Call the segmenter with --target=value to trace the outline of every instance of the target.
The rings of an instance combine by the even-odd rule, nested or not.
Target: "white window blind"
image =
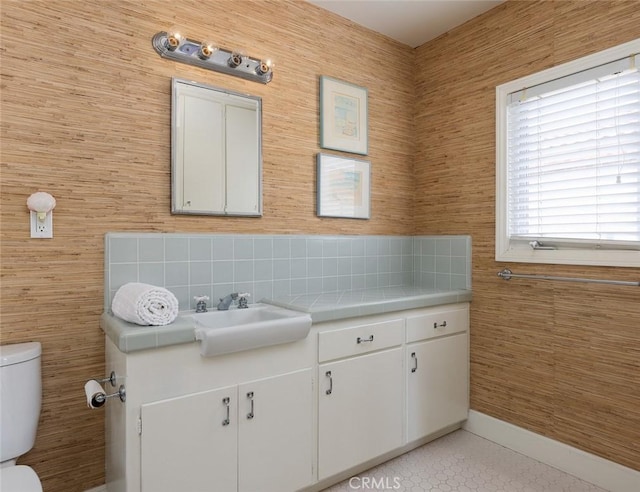
[[[510,239],[538,240],[553,244],[602,245],[632,249],[640,249],[640,71],[640,56],[636,55],[527,89],[509,94],[507,112],[507,234]]]

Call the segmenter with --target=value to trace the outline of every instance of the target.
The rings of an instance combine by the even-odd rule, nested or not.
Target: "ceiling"
[[[478,15],[502,3],[505,0],[306,0],[311,3],[351,20],[356,23],[385,35],[402,43],[415,48]]]

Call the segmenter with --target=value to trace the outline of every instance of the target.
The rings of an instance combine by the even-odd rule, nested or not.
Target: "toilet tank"
[[[38,341],[0,346],[0,462],[15,459],[29,451],[34,446],[41,406],[42,391],[41,380],[41,345]]]

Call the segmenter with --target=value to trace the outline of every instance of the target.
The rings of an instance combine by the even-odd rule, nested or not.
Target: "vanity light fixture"
[[[271,61],[248,56],[237,50],[230,50],[219,47],[209,40],[201,42],[188,39],[174,27],[166,31],[162,31],[155,34],[152,39],[152,46],[161,57],[215,71],[240,77],[249,80],[266,84],[272,80],[273,74],[273,65]]]

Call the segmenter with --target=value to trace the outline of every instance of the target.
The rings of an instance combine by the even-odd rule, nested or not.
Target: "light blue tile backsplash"
[[[248,235],[141,233],[108,233],[105,238],[105,308],[109,308],[113,296],[119,287],[128,282],[142,282],[164,287],[172,291],[179,300],[181,310],[194,309],[193,296],[208,295],[213,301],[231,292],[244,291],[252,293],[252,303],[267,298],[300,294],[312,294],[386,287],[411,286],[442,290],[471,289],[471,238],[467,236],[325,236],[299,235]]]

